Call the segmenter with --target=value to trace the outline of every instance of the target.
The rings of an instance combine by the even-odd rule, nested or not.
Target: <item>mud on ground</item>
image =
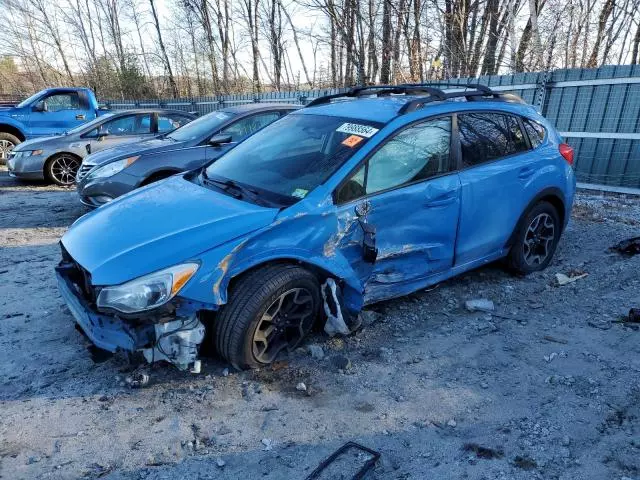
[[[73,190],[17,183],[0,169],[0,478],[76,479],[244,478],[303,479],[333,450],[350,439],[382,452],[372,479],[640,479],[640,330],[614,322],[634,307],[640,307],[640,255],[628,259],[607,250],[616,241],[640,234],[640,199],[581,194],[553,263],[545,272],[517,279],[492,265],[402,299],[376,304],[364,315],[364,328],[355,335],[335,340],[316,333],[305,346],[270,369],[224,375],[225,363],[207,357],[200,375],[186,374],[163,364],[149,370],[150,386],[133,390],[125,382],[133,367],[120,355],[95,364],[56,289],[53,268],[59,258],[58,239],[75,219],[85,213]],[[465,300],[488,298],[496,304],[493,313],[468,312]],[[556,286],[555,273],[575,274],[582,272],[590,275],[566,286]]]

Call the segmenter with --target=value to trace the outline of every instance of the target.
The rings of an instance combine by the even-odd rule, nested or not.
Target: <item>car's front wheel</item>
[[[76,180],[76,174],[82,162],[80,158],[70,154],[58,154],[48,160],[45,167],[46,177],[52,182],[61,186],[70,186],[74,184]]]
[[[514,272],[525,275],[533,272],[542,270],[547,267],[553,256],[560,238],[561,230],[561,222],[556,208],[548,202],[542,200],[530,210],[520,224],[507,259],[509,268]]]
[[[297,347],[312,327],[320,307],[319,282],[315,275],[309,271],[296,265],[279,264],[260,268],[243,276],[233,285],[226,305],[221,309],[216,317],[213,339],[218,353],[238,369],[243,369],[272,363],[282,350],[292,350]]]

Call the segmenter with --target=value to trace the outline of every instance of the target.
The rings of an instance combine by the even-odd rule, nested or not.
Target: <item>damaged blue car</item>
[[[517,96],[497,93],[482,85],[404,85],[356,88],[342,94],[323,97],[256,133],[211,165],[132,192],[79,219],[62,238],[62,260],[56,270],[61,293],[79,325],[95,345],[106,350],[142,351],[148,361],[166,360],[184,369],[197,365],[198,350],[205,337],[236,369],[270,364],[281,351],[295,348],[321,317],[348,328],[364,305],[405,295],[501,258],[514,271],[524,275],[547,267],[569,218],[574,196],[573,151],[546,120]]]

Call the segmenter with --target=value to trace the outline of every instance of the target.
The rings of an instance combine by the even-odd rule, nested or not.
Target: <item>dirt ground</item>
[[[640,330],[615,321],[640,304],[640,255],[627,258],[607,250],[616,241],[640,234],[640,198],[579,194],[571,223],[548,270],[525,278],[514,278],[493,265],[402,299],[376,304],[364,316],[364,328],[352,336],[333,340],[319,333],[273,369],[227,374],[224,362],[207,357],[201,375],[185,374],[163,364],[146,370],[152,379],[146,388],[134,389],[125,382],[133,367],[123,355],[94,361],[57,291],[53,269],[59,257],[57,241],[70,224],[87,211],[79,204],[74,191],[43,185],[23,185],[9,178],[5,169],[0,171],[0,478],[219,479],[245,478],[304,479],[330,452],[351,439],[382,453],[370,478],[411,479],[640,479]],[[496,303],[493,313],[468,312],[465,301],[485,298]],[[589,275],[563,287],[556,284],[555,273],[574,275],[583,271]],[[340,478],[335,472],[321,478]]]

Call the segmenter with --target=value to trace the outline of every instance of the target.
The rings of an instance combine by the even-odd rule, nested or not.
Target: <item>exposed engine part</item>
[[[195,364],[197,358],[199,345],[203,342],[206,329],[195,314],[188,318],[184,318],[169,322],[155,325],[155,332],[156,342],[154,348],[143,349],[144,356],[149,363],[162,360],[168,361],[181,370],[187,370],[191,364]]]

